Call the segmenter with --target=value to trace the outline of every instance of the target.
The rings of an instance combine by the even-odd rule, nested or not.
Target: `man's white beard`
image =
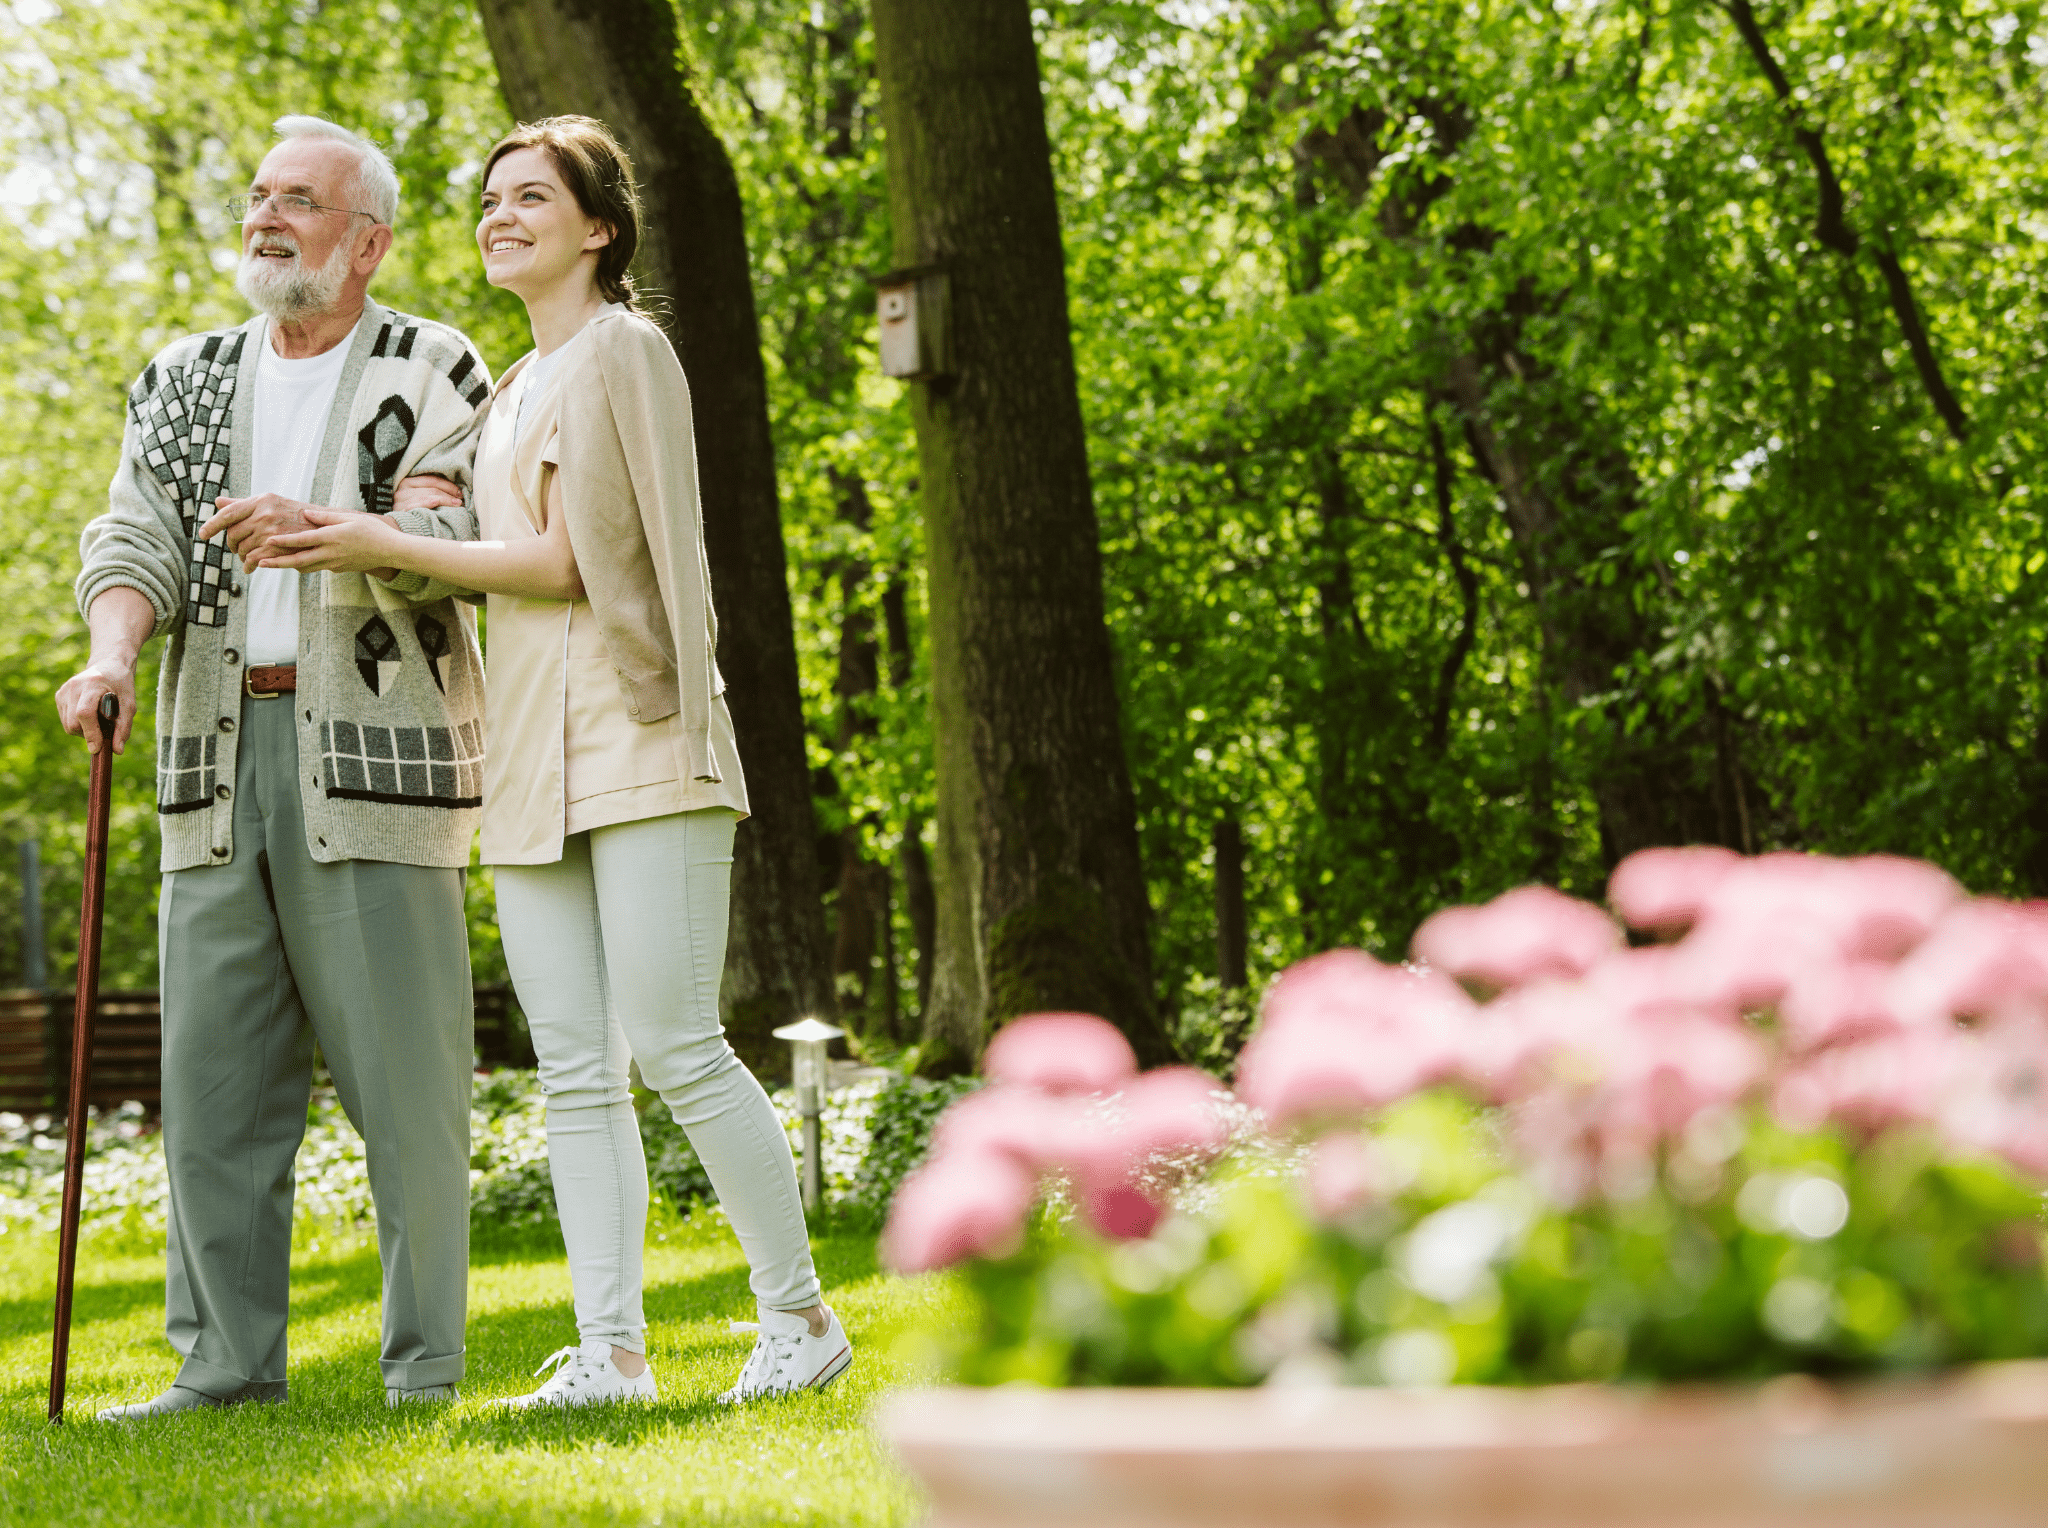
[[[259,237],[255,246],[243,253],[235,282],[238,293],[275,322],[293,323],[334,308],[347,281],[352,251],[352,240],[339,241],[322,266],[310,271],[304,266],[297,240],[290,235],[275,233]],[[294,257],[288,263],[254,252],[258,248],[288,248]]]

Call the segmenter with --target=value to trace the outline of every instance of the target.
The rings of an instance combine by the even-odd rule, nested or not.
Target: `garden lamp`
[[[812,1016],[774,1030],[773,1036],[790,1042],[793,1055],[793,1081],[798,1111],[802,1121],[803,1161],[803,1199],[807,1210],[817,1210],[823,1193],[821,1116],[827,1090],[827,1045],[847,1032]]]

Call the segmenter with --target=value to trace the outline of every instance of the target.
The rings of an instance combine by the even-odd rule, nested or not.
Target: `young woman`
[[[540,1062],[553,1182],[571,1270],[580,1343],[552,1354],[553,1376],[512,1407],[656,1397],[645,1354],[641,1291],[647,1176],[627,1081],[629,1056],[691,1138],[747,1255],[760,1315],[756,1345],[727,1401],[828,1384],[851,1363],[840,1321],[821,1303],[787,1138],[759,1084],[726,1043],[716,1009],[726,941],[733,836],[747,801],[718,669],[686,381],[667,339],[635,309],[628,268],[639,233],[638,196],[626,154],[598,121],[559,116],[520,127],[494,148],[485,167],[478,241],[488,279],[524,299],[536,347],[500,379],[476,456],[474,496],[483,539],[469,544],[404,533],[387,519],[319,514],[272,565],[427,576],[488,594],[487,737],[482,861],[494,867],[504,949]]]

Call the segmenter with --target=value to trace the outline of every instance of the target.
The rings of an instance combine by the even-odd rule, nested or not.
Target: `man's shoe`
[[[556,1350],[534,1373],[538,1375],[555,1365],[555,1372],[538,1390],[522,1396],[503,1398],[493,1404],[517,1411],[547,1406],[574,1407],[610,1402],[658,1400],[658,1391],[651,1367],[628,1379],[611,1361],[611,1343],[598,1340]]]
[[[407,1389],[391,1386],[386,1386],[386,1403],[388,1407],[396,1408],[408,1402],[452,1402],[460,1399],[457,1387],[451,1383]]]
[[[719,1397],[722,1404],[736,1404],[766,1396],[783,1395],[806,1389],[822,1389],[842,1375],[851,1364],[850,1344],[835,1313],[826,1308],[827,1326],[823,1336],[812,1336],[806,1319],[793,1313],[761,1309],[759,1323],[732,1322],[734,1332],[754,1331],[759,1335],[736,1385]]]
[[[148,1401],[108,1407],[96,1413],[96,1420],[104,1422],[135,1421],[198,1409],[218,1409],[230,1403],[219,1398],[174,1384],[163,1393]]]

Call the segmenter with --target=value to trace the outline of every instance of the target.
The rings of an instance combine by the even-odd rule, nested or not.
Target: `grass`
[[[176,1358],[162,1337],[162,1239],[101,1236],[81,1255],[65,1426],[46,1423],[55,1237],[0,1235],[0,1523],[236,1525],[521,1524],[910,1524],[921,1514],[917,1493],[864,1424],[881,1391],[908,1378],[889,1356],[893,1330],[943,1317],[944,1283],[893,1278],[876,1268],[872,1232],[828,1229],[813,1240],[821,1278],[856,1347],[855,1367],[829,1391],[725,1410],[712,1400],[735,1376],[751,1338],[728,1333],[727,1319],[752,1316],[743,1257],[722,1220],[706,1217],[655,1223],[647,1245],[646,1292],[650,1355],[663,1391],[659,1404],[509,1417],[481,1403],[537,1385],[529,1372],[549,1351],[575,1339],[568,1275],[558,1242],[531,1239],[477,1247],[471,1265],[467,1377],[456,1405],[387,1410],[377,1369],[379,1269],[374,1244],[354,1237],[304,1245],[294,1256],[289,1403],[183,1414],[144,1425],[99,1425],[88,1420],[96,1407],[154,1395],[175,1376]]]

